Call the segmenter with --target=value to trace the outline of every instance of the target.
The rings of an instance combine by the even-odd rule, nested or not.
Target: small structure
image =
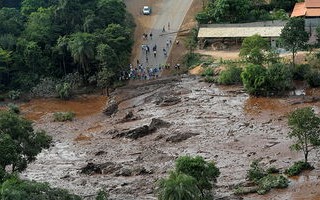
[[[251,36],[257,34],[263,37],[263,38],[267,38],[270,42],[272,47],[277,47],[276,41],[280,36],[282,30],[286,22],[284,21],[269,21],[267,22],[244,23],[240,24],[204,24],[199,27],[198,37],[200,41],[200,48],[202,48],[208,43],[212,43],[216,49],[222,49],[226,48],[231,42],[233,46],[234,45],[241,44],[243,39]]]
[[[305,0],[305,2],[302,2],[296,3],[293,11],[291,15],[291,17],[298,17],[315,18],[319,18],[320,16],[320,1],[318,0]]]

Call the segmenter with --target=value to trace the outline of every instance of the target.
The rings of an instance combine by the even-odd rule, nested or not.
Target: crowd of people
[[[144,42],[141,47],[142,54],[139,60],[138,58],[135,67],[130,63],[130,72],[122,72],[120,79],[127,79],[146,80],[153,79],[159,77],[164,69],[170,69],[170,64],[164,64],[169,52],[171,47],[173,43],[171,37],[164,36],[164,34],[160,35],[162,37],[168,37],[160,41],[164,44],[159,44],[160,40],[156,40],[157,37],[154,38],[154,34],[152,32],[148,33],[143,33],[142,38]],[[180,64],[175,64],[174,67],[176,69],[180,69]],[[163,26],[162,33],[166,31],[166,26]],[[170,23],[167,24],[167,30],[170,30]],[[174,44],[179,45],[179,41],[177,39]],[[159,45],[160,47],[156,46]]]

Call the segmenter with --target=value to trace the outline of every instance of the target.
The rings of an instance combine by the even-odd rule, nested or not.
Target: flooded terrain
[[[199,155],[208,160],[214,160],[221,171],[216,190],[219,197],[229,197],[233,193],[232,189],[235,185],[245,181],[247,171],[251,162],[255,159],[262,158],[262,163],[266,166],[275,166],[283,170],[298,160],[302,159],[302,153],[291,152],[288,148],[292,142],[288,138],[287,113],[298,107],[311,106],[319,111],[320,102],[311,100],[319,94],[319,90],[305,91],[306,96],[292,96],[285,98],[259,98],[249,97],[240,86],[223,87],[201,82],[199,77],[183,75],[185,76],[148,81],[142,83],[134,82],[128,86],[118,89],[113,93],[113,97],[119,102],[118,112],[109,117],[102,113],[102,108],[106,101],[105,97],[92,97],[88,96],[63,107],[68,103],[62,103],[60,107],[53,109],[59,103],[43,100],[32,101],[22,106],[22,111],[28,118],[33,118],[32,112],[43,114],[36,115],[35,127],[46,130],[54,139],[54,144],[50,149],[43,151],[35,162],[30,164],[22,176],[29,179],[48,182],[53,186],[65,188],[77,194],[90,198],[101,188],[105,188],[110,193],[111,199],[127,199],[131,200],[156,199],[154,192],[157,180],[167,175],[168,171],[173,168],[175,159],[183,155]],[[266,195],[254,195],[242,196],[246,199],[320,199],[319,154],[312,152],[310,156],[310,162],[317,168],[301,176],[291,179],[290,185],[287,189],[279,190],[273,190]],[[73,122],[53,122],[50,112],[54,112],[74,107],[81,108],[73,112],[81,112]],[[135,137],[131,135],[126,135],[147,126],[150,128],[155,121],[163,125],[156,128],[146,134]],[[36,110],[43,106],[51,110]]]

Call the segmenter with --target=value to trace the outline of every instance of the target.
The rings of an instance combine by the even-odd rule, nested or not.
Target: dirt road
[[[164,54],[164,50],[169,54],[173,43],[174,43],[177,34],[174,32],[178,31],[189,8],[193,0],[162,0],[158,1],[152,0],[145,0],[141,1],[135,0],[126,0],[126,4],[129,10],[134,16],[136,20],[137,28],[136,33],[136,39],[134,47],[134,54],[133,61],[139,60],[139,62],[143,64],[144,67],[155,67],[166,63],[167,58]],[[151,6],[152,8],[152,12],[150,16],[145,16],[141,14],[141,10],[144,5]],[[146,54],[146,51],[141,48],[141,44],[149,46],[150,52]],[[156,55],[154,57],[153,51],[153,46],[157,46]],[[148,35],[147,39],[143,39],[143,33],[146,33]],[[152,40],[150,37],[150,33],[152,33]],[[137,65],[134,61],[133,65]]]

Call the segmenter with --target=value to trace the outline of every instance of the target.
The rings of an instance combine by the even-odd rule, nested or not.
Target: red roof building
[[[296,3],[293,11],[291,15],[291,17],[302,17],[300,16],[309,17],[320,17],[320,0],[305,0],[305,2]]]

